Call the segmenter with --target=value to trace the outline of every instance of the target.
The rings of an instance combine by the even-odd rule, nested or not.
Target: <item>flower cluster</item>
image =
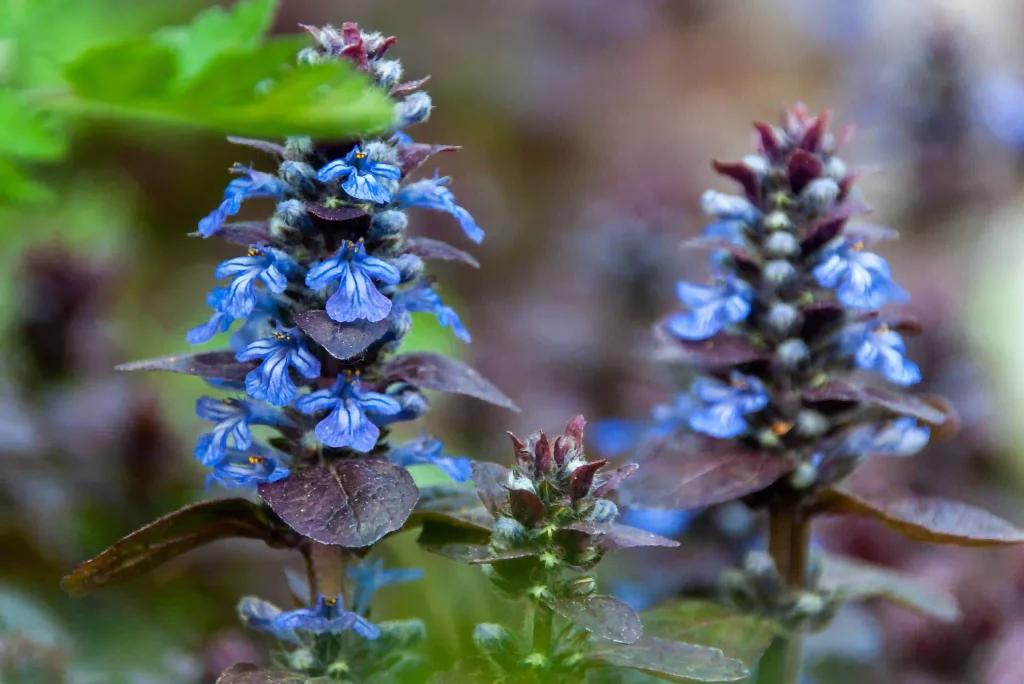
[[[347,681],[363,681],[371,674],[377,677],[385,673],[394,676],[413,664],[409,650],[422,640],[425,627],[418,621],[392,621],[376,624],[369,621],[371,599],[376,591],[385,587],[419,579],[423,573],[417,569],[384,570],[382,560],[364,562],[350,569],[349,576],[353,589],[352,610],[346,610],[344,597],[318,594],[313,605],[285,611],[270,603],[256,597],[245,597],[239,602],[238,611],[242,622],[249,628],[267,633],[274,637],[283,648],[274,655],[280,664],[294,672],[300,672],[311,677],[326,676]],[[293,580],[293,592],[309,596],[308,588],[301,580]]]
[[[940,410],[880,386],[862,384],[861,371],[903,388],[921,381],[920,369],[907,358],[903,334],[916,328],[910,320],[878,314],[884,304],[907,302],[908,296],[895,282],[886,260],[870,250],[878,240],[894,237],[896,231],[848,220],[868,210],[852,186],[856,176],[836,154],[848,134],[835,138],[827,130],[829,115],[813,117],[800,104],[789,112],[782,128],[757,123],[759,151],[736,163],[715,163],[716,170],[741,184],[743,195],[730,195],[709,189],[702,198],[703,210],[714,220],[691,245],[711,249],[712,280],[709,284],[679,283],[676,290],[683,309],[658,325],[659,338],[673,356],[699,368],[703,372],[671,406],[659,408],[647,435],[662,439],[666,433],[689,431],[718,440],[736,440],[753,449],[770,451],[791,462],[796,471],[789,481],[800,488],[829,486],[849,473],[859,460],[871,454],[911,455],[927,443],[930,427],[945,420]]]
[[[427,408],[426,398],[413,383],[391,383],[381,372],[387,356],[410,330],[412,312],[431,312],[467,343],[470,335],[453,309],[445,305],[424,272],[424,259],[459,251],[431,240],[429,249],[406,235],[409,208],[423,207],[452,213],[472,241],[479,242],[484,234],[465,209],[457,205],[444,177],[410,181],[407,176],[433,153],[452,148],[416,144],[400,130],[427,119],[431,109],[430,96],[418,90],[425,81],[401,82],[402,65],[384,55],[396,39],[360,31],[354,23],[340,29],[306,27],[318,43],[299,54],[300,65],[348,59],[396,99],[394,123],[386,135],[338,146],[315,145],[309,138],[290,138],[284,146],[258,141],[233,139],[239,143],[274,154],[280,163],[275,174],[237,164],[220,205],[199,222],[198,233],[248,247],[245,255],[226,260],[215,269],[215,277],[225,282],[206,299],[213,311],[208,321],[187,333],[188,342],[199,345],[243,322],[231,339],[234,363],[247,364],[242,381],[206,374],[218,387],[237,393],[223,400],[203,396],[196,405],[198,416],[213,423],[213,428],[199,439],[195,458],[213,470],[208,480],[230,487],[251,487],[280,480],[318,454],[335,450],[368,453],[380,447],[382,431],[393,422],[417,419]],[[435,463],[455,478],[468,478],[468,461],[442,455],[439,441],[424,437],[393,450],[398,464]],[[229,222],[245,201],[257,198],[277,199],[276,211],[266,222]],[[254,442],[250,426],[268,426],[281,432],[276,448]],[[351,336],[360,336],[360,344],[349,343]]]

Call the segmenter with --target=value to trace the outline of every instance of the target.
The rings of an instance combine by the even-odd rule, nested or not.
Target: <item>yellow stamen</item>
[[[286,333],[280,331],[276,331],[273,333],[273,337],[278,340],[285,340],[290,339],[290,336]]]
[[[253,247],[250,247],[246,255],[250,257],[262,256],[264,254],[260,250]]]
[[[772,433],[780,437],[785,435],[793,429],[793,424],[785,421],[776,421],[772,424],[771,429]]]
[[[874,330],[878,334],[887,334],[890,330],[887,324],[882,323]]]
[[[252,455],[250,455],[248,459],[251,465],[256,465],[261,464],[265,462],[265,460],[263,457]]]
[[[325,598],[324,601],[325,605],[331,607],[335,606],[337,603],[337,599],[335,598]]]
[[[356,159],[357,159],[361,160],[366,158],[367,154],[363,152],[359,152],[355,155]]]
[[[858,241],[852,245],[852,249],[855,251],[862,251],[865,247],[865,245],[863,241]]]

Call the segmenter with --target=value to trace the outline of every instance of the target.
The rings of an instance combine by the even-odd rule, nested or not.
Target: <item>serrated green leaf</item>
[[[0,157],[0,204],[44,201],[52,197],[52,193],[48,188],[25,175],[14,162],[7,158]]]
[[[60,156],[65,148],[63,139],[50,126],[43,113],[34,110],[16,94],[10,90],[0,89],[0,153],[22,158],[37,159],[52,159]]]
[[[211,7],[198,14],[189,25],[162,29],[155,34],[156,40],[173,48],[178,54],[180,66],[179,79],[186,81],[202,72],[210,63],[226,52],[244,52],[258,47],[262,37],[272,25],[279,0],[241,0],[228,11],[220,7]]]
[[[75,94],[84,99],[118,105],[134,104],[137,108],[158,108],[158,104],[167,97],[171,83],[178,71],[177,56],[171,48],[155,43],[148,39],[136,39],[105,45],[89,50],[71,64],[66,71],[65,75]]]
[[[717,648],[724,652],[726,656],[740,660],[750,667],[757,663],[775,635],[775,629],[771,623],[759,618],[734,613],[722,606],[713,603],[700,601],[679,601],[646,611],[640,614],[646,635]]]
[[[194,103],[196,108],[232,106],[240,102],[252,101],[263,83],[268,79],[286,77],[296,54],[308,41],[299,35],[269,41],[264,45],[246,52],[234,51],[221,54],[212,59],[202,72],[182,86],[180,97],[182,101]]]

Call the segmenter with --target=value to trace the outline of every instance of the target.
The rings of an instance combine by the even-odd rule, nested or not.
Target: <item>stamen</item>
[[[260,456],[250,455],[248,458],[250,464],[255,465],[264,463],[266,459]]]
[[[252,257],[262,256],[264,252],[254,247],[250,247],[247,253],[247,256]]]
[[[782,420],[773,422],[771,429],[772,433],[780,437],[785,435],[793,429],[793,424]]]

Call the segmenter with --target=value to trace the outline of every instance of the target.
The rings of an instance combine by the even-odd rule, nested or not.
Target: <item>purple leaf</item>
[[[235,664],[220,675],[215,684],[315,684],[316,680],[311,679],[304,675],[277,668],[268,669],[260,666],[249,664]]]
[[[345,240],[353,241],[367,237],[372,221],[372,215],[358,208],[352,207],[329,207],[313,202],[306,202],[306,209],[315,230],[324,235],[327,248],[332,251],[337,250]]]
[[[809,254],[840,234],[849,218],[871,212],[871,208],[858,197],[847,197],[827,215],[814,222],[808,231],[808,236],[802,241],[801,246],[805,254]]]
[[[756,204],[760,202],[761,190],[761,185],[759,176],[755,173],[751,167],[741,162],[723,162],[715,160],[711,163],[715,171],[736,181],[743,187],[747,197],[752,203]]]
[[[932,405],[914,396],[875,387],[864,387],[845,381],[837,380],[828,383],[822,387],[803,393],[804,401],[812,403],[833,402],[854,403],[881,408],[897,414],[911,416],[932,425],[942,425],[948,419],[945,413]]]
[[[489,462],[474,462],[472,464],[472,475],[478,496],[485,508],[493,515],[503,510],[508,510],[507,491],[504,486],[508,483],[510,471],[502,465]]]
[[[409,529],[423,525],[426,520],[480,531],[493,532],[495,521],[493,516],[481,503],[477,491],[470,487],[453,484],[440,484],[420,488],[420,498],[404,528]]]
[[[231,136],[227,136],[227,140],[231,143],[263,151],[275,156],[280,157],[284,157],[285,147],[282,145],[266,141]]]
[[[608,524],[583,522],[571,525],[564,528],[584,533],[592,537],[597,537],[598,548],[603,552],[607,552],[630,548],[645,547],[678,547],[680,542],[625,525],[614,523]]]
[[[683,363],[709,369],[733,366],[752,362],[768,360],[769,356],[767,352],[757,348],[747,341],[721,332],[708,340],[698,341],[688,341],[682,340],[668,330],[665,320],[655,325],[655,336],[660,346],[655,350],[654,355],[658,361],[667,362]]]
[[[546,510],[544,503],[536,493],[524,489],[508,489],[508,498],[511,512],[514,518],[528,527],[535,527],[543,520]]]
[[[62,589],[73,596],[82,596],[115,584],[135,578],[170,560],[195,548],[226,538],[241,538],[260,539],[275,546],[285,545],[289,532],[275,528],[261,507],[240,497],[202,502],[188,506],[160,518],[125,537],[94,558],[80,565],[61,581]]]
[[[590,494],[595,498],[600,498],[609,494],[619,486],[624,481],[638,471],[639,465],[635,463],[627,463],[613,471],[597,479],[596,485]]]
[[[684,440],[676,439],[652,441],[642,448],[638,458],[641,462],[639,473],[620,489],[626,503],[652,508],[688,509],[699,508],[735,499],[765,489],[794,469],[793,462],[780,455],[768,452],[752,451],[730,441],[705,438],[690,437]]]
[[[607,464],[607,460],[598,460],[581,465],[574,470],[570,476],[568,491],[571,500],[576,501],[585,497],[590,491],[596,473]]]
[[[430,78],[430,76],[425,76],[427,77],[411,81],[400,83],[396,85],[391,89],[390,94],[393,95],[406,93],[414,91],[422,87]]]
[[[460,146],[444,145],[433,145],[427,144],[413,143],[398,146],[398,152],[402,176],[404,177],[427,161],[432,155],[442,152],[456,151],[462,148]]]
[[[247,222],[227,222],[216,232],[215,236],[229,243],[248,247],[255,243],[272,244],[272,239],[268,222],[251,221]],[[199,237],[204,237],[198,232],[191,232],[188,236]]]
[[[961,546],[997,546],[1024,543],[1024,532],[1007,521],[984,510],[959,502],[901,493],[879,493],[858,490],[854,484],[821,492],[815,502],[815,508],[818,513],[866,516],[880,521],[912,541]]]
[[[494,385],[473,369],[459,361],[430,352],[412,352],[395,357],[384,369],[383,376],[389,381],[406,381],[423,389],[449,392],[471,396],[486,402],[518,412],[520,408],[506,396]]]
[[[721,650],[693,644],[684,643],[653,637],[645,637],[631,645],[608,645],[599,647],[586,657],[589,661],[636,670],[653,675],[660,680],[690,683],[713,683],[746,682],[751,673],[741,661],[728,658]]]
[[[388,330],[388,320],[373,322],[362,320],[346,323],[339,323],[331,319],[325,310],[314,310],[296,314],[295,319],[300,328],[338,360],[346,360],[358,355],[380,339]]]
[[[637,615],[628,605],[609,596],[592,596],[586,598],[559,600],[548,604],[555,612],[597,636],[620,643],[630,644],[639,640],[642,634],[642,626]]]
[[[231,350],[172,355],[117,365],[116,371],[165,371],[197,376],[208,379],[236,382],[244,382],[246,375],[258,365],[258,361],[239,362],[235,360],[236,352]]]
[[[817,156],[806,151],[797,149],[791,156],[788,163],[788,175],[791,187],[795,193],[800,193],[808,183],[820,176],[822,171],[822,163]]]
[[[369,546],[387,534],[401,528],[413,511],[418,499],[418,491],[408,472],[385,461],[365,459],[346,459],[330,464],[320,465],[300,471],[281,481],[260,485],[259,493],[272,509],[292,528],[319,543],[354,548]]]
[[[417,256],[423,259],[437,259],[447,261],[458,261],[479,269],[480,264],[472,255],[445,242],[428,238],[407,238],[404,244],[405,253]]]

